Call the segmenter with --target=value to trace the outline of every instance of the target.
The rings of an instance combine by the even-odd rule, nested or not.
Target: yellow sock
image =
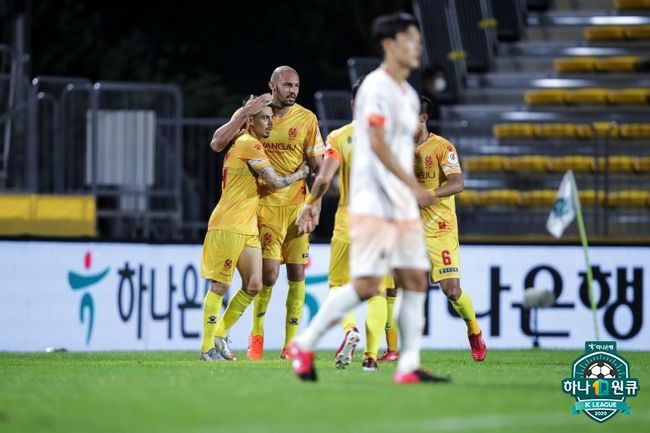
[[[344,330],[344,332],[346,332],[352,329],[356,329],[357,328],[354,314],[354,310],[349,310],[341,320],[339,323],[340,323]],[[332,290],[337,290],[341,288],[341,286],[333,286],[329,289]]]
[[[475,312],[470,298],[465,291],[462,291],[460,297],[455,301],[450,301],[454,309],[461,317],[465,322],[467,326],[468,331],[468,335],[478,334],[481,330],[479,326],[477,321]]]
[[[398,335],[397,328],[396,324],[394,320],[394,306],[396,298],[388,296],[386,298],[386,305],[387,317],[385,329],[386,333],[387,351],[398,351]]]
[[[302,315],[305,299],[305,280],[296,282],[292,281],[288,281],[288,291],[286,303],[285,335],[284,346],[282,347],[287,347],[293,338],[296,336]]]
[[[243,289],[239,289],[230,301],[224,313],[221,317],[217,325],[215,332],[215,336],[222,337],[226,337],[229,330],[237,321],[252,301],[253,297],[246,293]]]
[[[214,347],[214,340],[216,328],[223,301],[223,296],[217,294],[211,291],[208,291],[204,299],[203,314],[203,334],[201,348],[201,352],[203,353],[207,352]]]
[[[251,332],[251,335],[255,335],[264,336],[264,320],[267,308],[269,303],[273,286],[269,286],[263,285],[261,290],[255,297],[253,303],[253,320]]]
[[[366,350],[364,354],[366,357],[370,357],[376,360],[382,332],[386,324],[387,314],[386,298],[382,296],[374,296],[368,300],[368,305],[366,321]]]

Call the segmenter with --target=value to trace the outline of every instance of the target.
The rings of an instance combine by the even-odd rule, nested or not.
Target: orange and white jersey
[[[355,100],[354,118],[355,122],[354,143],[350,182],[349,215],[364,215],[399,221],[421,219],[415,197],[409,187],[390,172],[381,162],[371,147],[370,138],[370,127],[383,126],[385,130],[385,140],[394,158],[406,173],[413,174],[414,148],[414,137],[418,124],[418,118],[420,106],[417,94],[407,81],[398,82],[381,66],[367,76],[360,87]]]

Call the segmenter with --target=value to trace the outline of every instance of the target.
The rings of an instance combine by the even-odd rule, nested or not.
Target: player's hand
[[[270,105],[272,100],[272,97],[270,93],[265,93],[254,98],[253,95],[251,95],[242,109],[242,110],[246,116],[253,115],[257,113],[263,108]]]
[[[418,184],[413,186],[412,190],[416,198],[417,203],[420,208],[425,208],[436,203],[438,199],[428,191]]]
[[[295,172],[299,175],[298,179],[302,179],[306,178],[309,174],[310,170],[306,163],[307,162],[303,162]]]
[[[313,215],[314,207],[313,205],[305,204],[302,209],[295,223],[298,228],[298,233],[301,234],[308,233],[312,232],[315,228],[315,224],[313,222]]]

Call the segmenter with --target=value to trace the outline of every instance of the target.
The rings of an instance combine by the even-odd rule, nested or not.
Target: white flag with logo
[[[556,199],[550,212],[546,226],[548,231],[556,238],[560,238],[567,227],[569,226],[576,216],[574,203],[577,201],[577,197],[574,197],[575,187],[575,182],[572,171],[568,170],[564,176],[559,187]]]

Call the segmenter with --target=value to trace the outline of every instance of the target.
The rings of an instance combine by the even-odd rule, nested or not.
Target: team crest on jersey
[[[232,260],[230,259],[226,259],[224,263],[224,269],[226,270],[230,270],[232,266]]]
[[[261,144],[257,143],[256,143],[254,147],[257,151],[260,151],[262,148]]]
[[[294,139],[297,137],[298,133],[298,132],[297,128],[293,127],[288,130],[288,138],[290,139]]]
[[[262,240],[265,245],[269,245],[272,241],[272,234],[267,232],[262,236]]]
[[[433,159],[431,155],[427,155],[425,158],[425,164],[428,168],[429,167],[433,165]]]

